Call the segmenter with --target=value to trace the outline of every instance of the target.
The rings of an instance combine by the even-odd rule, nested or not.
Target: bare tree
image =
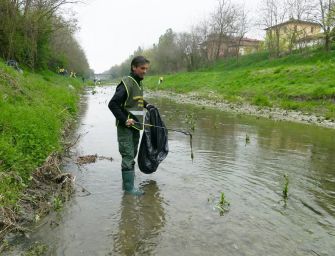
[[[209,63],[210,59],[209,58],[209,54],[207,44],[211,30],[210,25],[210,21],[206,19],[202,21],[199,24],[192,28],[191,34],[195,34],[199,41],[199,53],[201,57],[201,59],[204,63],[205,64]]]
[[[333,37],[333,33],[335,26],[335,1],[333,0],[316,0],[316,7],[313,16],[314,21],[320,24],[323,30],[324,34],[325,46],[325,50],[329,51],[331,47],[331,42]]]
[[[30,64],[29,66],[33,69],[36,67],[35,63],[40,62],[38,59],[39,56],[38,51],[39,51],[38,46],[48,38],[49,38],[53,31],[60,28],[54,25],[56,24],[58,25],[62,23],[56,22],[58,23],[53,22],[56,16],[58,11],[66,5],[71,4],[79,3],[81,1],[73,0],[24,0],[21,2],[25,2],[24,6],[25,10],[24,19],[25,17],[24,36],[25,40],[31,42],[28,46],[27,53],[27,57]]]
[[[286,4],[289,8],[288,9],[289,13],[289,17],[298,20],[310,20],[312,12],[312,11],[315,6],[314,0],[286,0]]]
[[[183,33],[179,34],[179,43],[181,47],[185,62],[186,62],[187,70],[190,71],[197,69],[207,64],[208,64],[208,60],[207,43],[209,32],[209,27],[207,21],[202,21],[197,25],[192,27],[189,33]]]
[[[267,29],[266,41],[269,52],[276,57],[280,56],[281,47],[280,43],[281,39],[281,33],[279,24],[283,23],[287,18],[287,10],[288,6],[284,2],[280,1],[272,0],[263,0],[261,8],[261,14],[260,24]]]
[[[315,6],[314,0],[286,0],[286,4],[288,7],[289,19],[296,21],[311,21],[312,13]],[[305,46],[305,41],[300,39],[306,38],[308,34],[307,27],[303,26],[288,26],[287,29],[286,34],[289,52],[291,52],[297,45],[301,51]]]
[[[182,66],[186,66],[188,71],[192,70],[194,64],[193,59],[194,61],[194,55],[196,55],[196,49],[193,48],[192,36],[191,33],[185,32],[183,33],[178,33],[177,35],[176,42],[178,47],[177,47],[179,63],[183,64],[182,65]]]
[[[236,47],[236,55],[237,63],[239,60],[240,50],[242,41],[245,37],[245,36],[249,29],[249,23],[250,23],[247,12],[246,11],[244,8],[241,8],[240,12],[239,10],[238,20],[236,26],[237,30],[236,31],[236,42],[237,40]]]
[[[228,0],[218,0],[218,5],[216,9],[211,16],[211,25],[213,40],[216,47],[215,55],[215,59],[218,59],[220,56],[222,45],[225,39],[230,39],[235,32],[236,34],[236,25],[238,18],[238,10],[237,6],[233,4]]]

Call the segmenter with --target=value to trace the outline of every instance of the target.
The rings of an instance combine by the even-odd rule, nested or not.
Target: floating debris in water
[[[101,160],[106,160],[113,161],[113,158],[111,157],[99,156],[98,159]]]
[[[72,174],[68,173],[60,173],[60,174],[56,176],[53,180],[57,182],[58,184],[62,184],[69,181],[73,182],[75,181],[75,177]]]
[[[184,134],[188,136],[190,136],[190,141],[191,155],[192,163],[194,159],[193,146],[193,136],[191,132],[184,131],[180,130],[168,129],[169,130],[173,130],[171,131],[178,132]]]
[[[307,203],[302,200],[300,200],[303,205],[315,213],[321,216],[323,216],[323,214],[319,211]]]
[[[81,156],[77,158],[77,162],[76,163],[80,165],[91,163],[95,163],[98,156],[97,155],[96,153],[95,155],[91,155]]]
[[[191,153],[191,157],[193,163],[194,156],[193,152],[193,148],[192,143],[193,137],[192,133],[187,131],[174,129],[164,127],[160,126],[157,126],[149,124],[143,124],[146,126],[157,128],[164,129],[170,131],[172,131],[184,134],[185,135],[190,136],[190,141]],[[137,123],[139,122],[134,122]]]
[[[111,157],[99,156],[96,154],[94,155],[90,155],[82,156],[78,157],[76,163],[80,165],[88,164],[91,163],[95,163],[97,159],[102,160],[106,160],[113,161],[113,158]]]

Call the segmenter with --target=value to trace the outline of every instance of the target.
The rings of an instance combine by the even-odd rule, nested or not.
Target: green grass
[[[306,112],[324,116],[329,119],[335,119],[335,110],[334,106],[335,94],[335,50],[328,53],[321,50],[316,49],[303,53],[297,53],[277,59],[269,59],[267,53],[259,53],[241,57],[238,64],[235,58],[226,60],[222,60],[216,63],[211,67],[194,72],[186,72],[169,75],[165,75],[163,84],[158,87],[157,82],[160,75],[146,77],[145,84],[147,88],[152,89],[168,90],[179,93],[184,93],[195,92],[204,97],[210,98],[209,92],[214,92],[219,98],[235,102],[246,102],[263,107],[278,107],[286,109],[299,110]]]
[[[51,153],[62,149],[61,140],[62,132],[65,124],[75,116],[78,109],[79,92],[83,86],[82,82],[78,79],[63,77],[48,71],[37,74],[26,72],[22,74],[7,66],[0,60],[0,169],[0,206],[13,206],[17,201],[22,191],[28,184],[31,174],[37,167],[42,165],[47,156]]]

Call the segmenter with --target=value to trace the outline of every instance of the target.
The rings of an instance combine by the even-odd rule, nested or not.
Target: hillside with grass
[[[332,120],[335,120],[335,51],[326,52],[322,50],[312,50],[302,53],[296,53],[276,59],[269,59],[268,53],[259,53],[240,57],[239,62],[234,58],[220,61],[208,68],[200,70],[196,72],[188,72],[165,75],[152,76],[147,77],[145,81],[146,88],[153,90],[166,90],[181,93],[195,93],[205,98],[212,98],[214,94],[220,100],[224,100],[236,103],[248,103],[262,107],[278,107],[283,109],[296,110],[325,117]],[[158,78],[164,76],[164,82],[158,86]]]
[[[61,139],[65,127],[75,116],[78,110],[78,103],[83,84],[79,79],[70,78],[58,75],[49,71],[45,71],[40,73],[31,73],[27,71],[21,73],[12,68],[7,66],[0,59],[0,154],[0,210],[3,207],[11,207],[15,206],[23,189],[29,185],[33,171],[43,163],[48,156],[53,152],[62,151],[62,145]]]

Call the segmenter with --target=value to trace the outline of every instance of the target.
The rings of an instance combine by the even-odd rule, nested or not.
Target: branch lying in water
[[[192,143],[193,137],[191,133],[183,130],[173,129],[160,126],[157,126],[149,124],[144,124],[142,125],[155,128],[164,129],[170,131],[172,131],[184,134],[185,135],[190,136],[190,141],[191,153],[191,157],[193,163],[194,156],[193,152],[193,148]],[[137,122],[133,122],[136,124],[141,124],[143,123]]]

